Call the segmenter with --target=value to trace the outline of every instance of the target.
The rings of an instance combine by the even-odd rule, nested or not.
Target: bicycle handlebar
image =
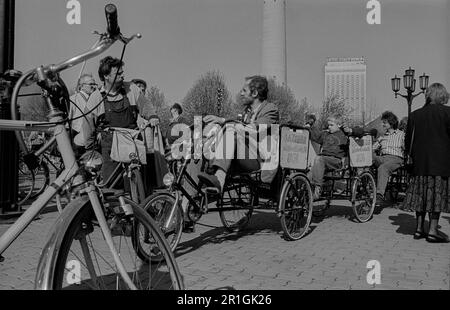
[[[20,77],[13,89],[11,100],[11,120],[18,120],[17,109],[17,101],[19,94],[19,90],[26,80],[30,80],[35,82],[46,77],[49,73],[54,75],[58,73],[101,54],[114,44],[118,40],[122,41],[126,45],[135,38],[141,38],[141,34],[134,34],[129,38],[125,38],[120,32],[117,19],[117,7],[113,4],[109,4],[105,6],[105,12],[107,24],[107,34],[100,34],[100,37],[96,44],[89,50],[85,52],[64,61],[58,64],[54,64],[35,68],[29,71]],[[26,151],[26,147],[20,132],[16,132],[16,136],[20,147],[23,151]],[[53,126],[45,126],[49,128]]]
[[[94,47],[87,51],[81,54],[55,65],[51,65],[47,67],[47,70],[56,73],[65,70],[78,64],[94,57],[101,54],[117,41],[119,39],[126,44],[130,42],[133,38],[139,38],[142,36],[140,34],[136,34],[129,38],[125,38],[121,35],[117,17],[117,7],[113,4],[107,4],[105,7],[105,13],[107,25],[107,35],[103,34],[100,38],[98,43]]]

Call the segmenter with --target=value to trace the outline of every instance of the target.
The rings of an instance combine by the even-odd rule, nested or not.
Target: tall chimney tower
[[[286,5],[286,0],[264,0],[263,31],[262,58],[262,74],[270,78],[274,78],[278,83],[287,85],[286,40],[286,13],[285,9]]]

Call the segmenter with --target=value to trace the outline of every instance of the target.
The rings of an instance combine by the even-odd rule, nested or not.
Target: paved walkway
[[[212,213],[203,217],[194,234],[184,234],[176,255],[180,269],[185,278],[185,284],[187,289],[327,289],[450,289],[450,244],[431,244],[423,240],[413,240],[412,236],[415,226],[414,214],[390,208],[384,209],[369,222],[362,224],[350,221],[351,208],[333,205],[324,218],[314,220],[311,233],[301,240],[290,242],[283,240],[281,225],[273,210],[256,210],[246,232],[229,234],[222,228],[218,214]],[[6,258],[0,265],[0,289],[32,289],[39,255],[52,224],[58,214],[54,212],[41,215],[40,219],[33,222],[28,228],[4,254]],[[378,260],[381,268],[381,284],[368,285],[366,276],[370,270],[366,264],[372,260]],[[450,214],[443,214],[440,223],[442,232],[450,235]],[[3,223],[0,227],[0,233],[4,232],[10,225]]]

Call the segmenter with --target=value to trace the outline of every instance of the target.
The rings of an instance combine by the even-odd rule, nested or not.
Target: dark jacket
[[[408,153],[411,149],[411,156],[413,160],[413,174],[419,176],[450,176],[450,107],[438,104],[429,104],[411,113],[408,122],[405,140],[405,149]]]
[[[264,101],[261,105],[261,106],[257,112],[255,118],[255,122],[257,125],[262,124],[278,124],[279,122],[279,111],[276,105],[270,102]]]
[[[327,131],[321,131],[316,127],[311,127],[311,141],[317,143],[321,145],[321,151],[319,155],[328,156],[332,156],[340,159],[346,156],[348,152],[348,148],[349,142],[347,135],[341,130],[336,131],[338,132],[331,133]],[[355,137],[362,137],[364,134],[364,130],[360,127],[353,127],[351,135]]]
[[[331,133],[327,131],[320,131],[316,126],[311,129],[311,140],[321,145],[321,151],[319,155],[327,156],[331,156],[339,158],[343,158],[347,154],[348,144],[348,138],[342,130],[338,130],[337,132]]]

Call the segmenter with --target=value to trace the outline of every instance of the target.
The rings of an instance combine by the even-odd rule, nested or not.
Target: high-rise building
[[[264,0],[263,27],[262,58],[262,74],[269,78],[273,78],[280,84],[287,84],[286,43],[286,11],[285,13],[286,4],[286,0]]]
[[[325,67],[325,83],[324,94],[325,98],[336,95],[341,99],[345,100],[347,106],[351,108],[353,112],[349,116],[357,120],[361,120],[366,112],[366,65],[365,60],[362,56],[361,58],[328,58]]]

